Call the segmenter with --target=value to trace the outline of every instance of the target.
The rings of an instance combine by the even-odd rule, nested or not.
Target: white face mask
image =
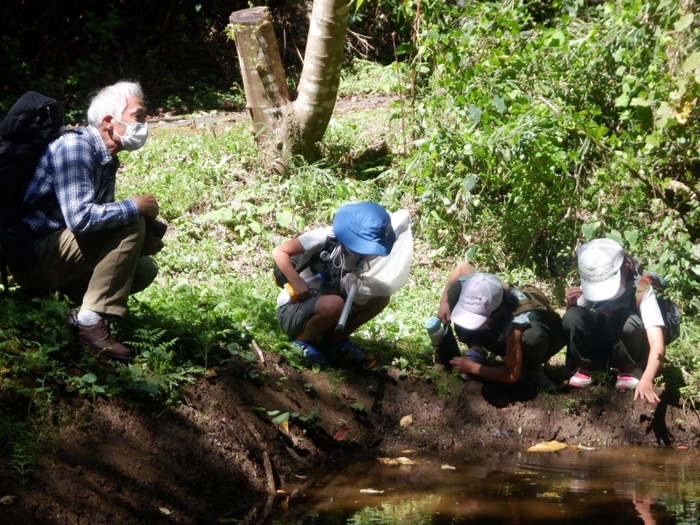
[[[122,147],[127,151],[135,151],[142,147],[145,143],[148,136],[148,124],[146,123],[131,122],[127,123],[113,115],[111,116],[126,127],[126,131],[124,135],[120,135],[115,129],[114,132],[120,139]]]

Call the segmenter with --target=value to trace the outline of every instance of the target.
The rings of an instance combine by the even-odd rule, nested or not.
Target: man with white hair
[[[144,145],[148,134],[142,89],[137,83],[119,82],[100,91],[93,99],[88,110],[88,125],[63,134],[51,143],[41,158],[23,200],[23,222],[27,225],[33,240],[34,254],[30,254],[21,269],[12,271],[15,280],[27,294],[41,295],[54,291],[61,291],[81,306],[79,312],[71,312],[69,323],[76,333],[80,343],[101,355],[124,360],[131,356],[132,351],[111,337],[109,318],[121,318],[125,314],[129,295],[144,289],[155,279],[158,268],[152,257],[163,247],[162,241],[147,230],[146,221],[155,219],[159,213],[158,202],[152,194],[136,195],[121,201],[115,201],[115,184],[119,161],[116,155],[121,151],[135,151]]]

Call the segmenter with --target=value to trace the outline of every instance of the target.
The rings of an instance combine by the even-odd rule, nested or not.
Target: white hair
[[[91,101],[87,114],[88,123],[92,126],[97,127],[101,124],[104,117],[108,115],[112,115],[120,118],[123,112],[127,108],[128,99],[135,96],[143,100],[143,91],[138,83],[122,81],[110,86],[105,87],[96,94]]]

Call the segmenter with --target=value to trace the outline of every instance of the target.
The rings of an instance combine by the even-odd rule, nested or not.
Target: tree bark
[[[349,4],[347,0],[315,0],[313,7],[305,57],[296,100],[291,103],[269,11],[265,6],[233,12],[230,17],[240,62],[247,105],[253,123],[252,130],[259,142],[285,161],[291,154],[300,154],[308,161],[313,161],[317,155],[318,143],[323,137],[335,105],[342,66],[342,57],[349,14]]]
[[[230,17],[238,53],[246,98],[246,106],[252,120],[252,131],[258,142],[271,152],[282,153],[285,141],[282,135],[286,106],[291,103],[279,51],[269,10],[267,7],[256,7],[234,12]]]
[[[349,0],[317,0],[314,1],[302,73],[299,85],[299,94],[295,104],[295,112],[300,128],[302,155],[309,160],[313,159],[317,150],[317,144],[322,138],[333,112],[342,68],[343,51],[349,15]]]

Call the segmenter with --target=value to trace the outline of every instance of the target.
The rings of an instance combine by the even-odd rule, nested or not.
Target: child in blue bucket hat
[[[334,348],[351,361],[364,362],[366,355],[348,339],[348,335],[377,315],[389,304],[390,297],[372,297],[363,304],[353,303],[348,319],[340,331],[336,330],[351,286],[371,258],[389,256],[396,239],[389,214],[382,206],[374,202],[362,202],[344,205],[336,211],[332,226],[307,231],[285,242],[273,249],[272,253],[274,261],[288,283],[277,298],[277,319],[281,327],[293,340],[293,344],[300,348],[304,356],[318,363],[328,363],[326,349]]]

